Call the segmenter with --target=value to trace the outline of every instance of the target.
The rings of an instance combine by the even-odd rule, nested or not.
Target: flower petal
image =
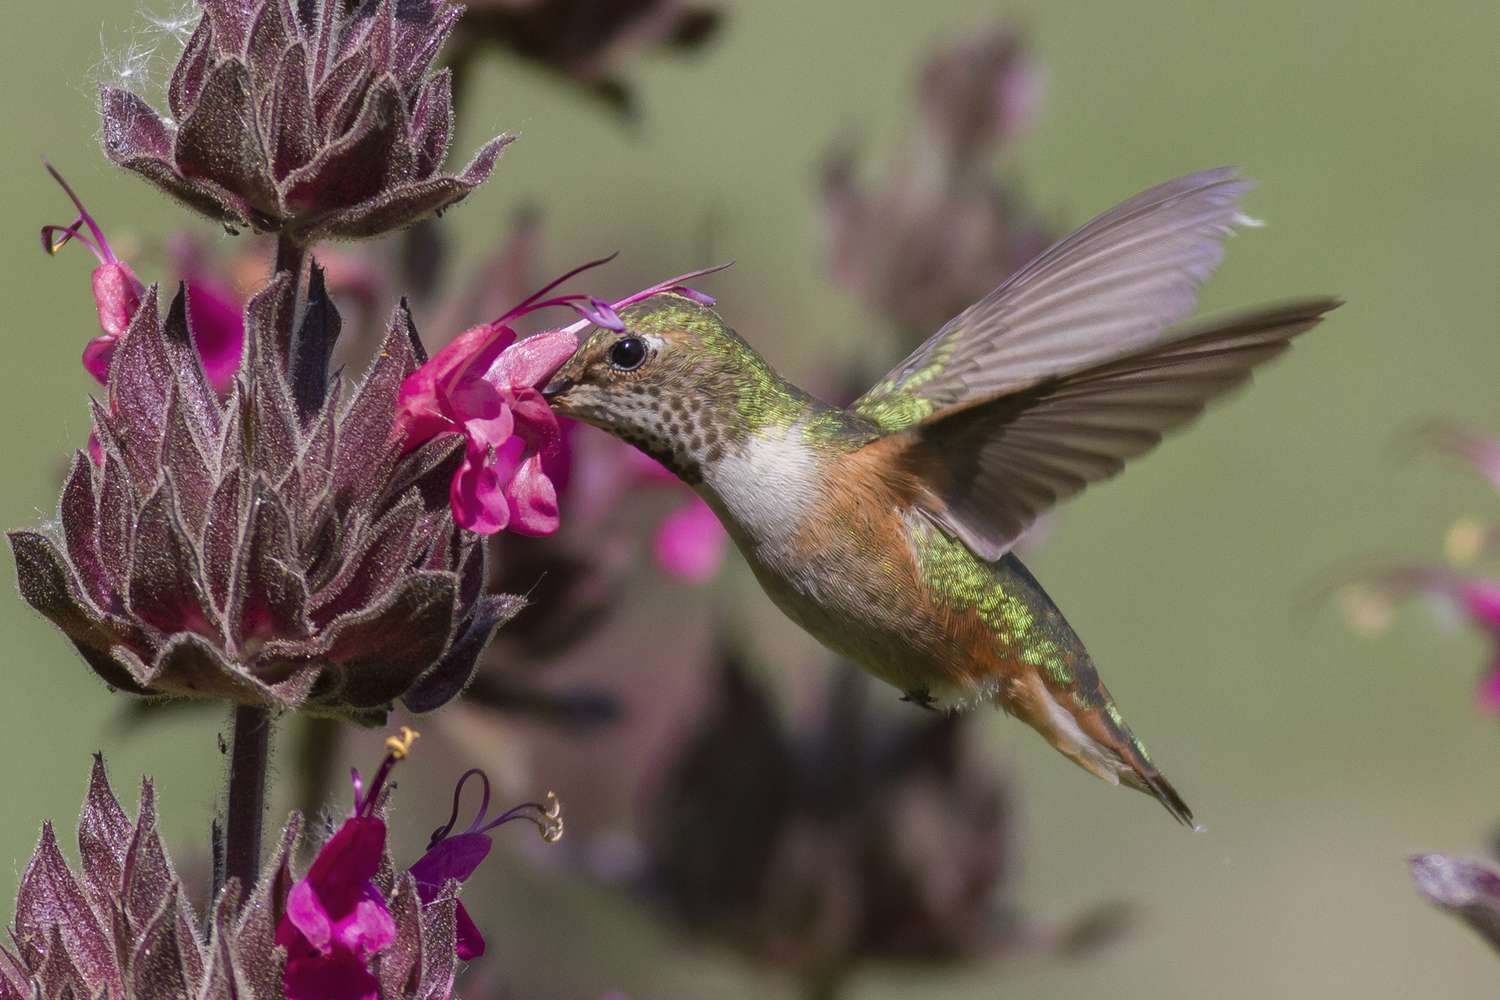
[[[504,490],[510,509],[511,518],[510,529],[522,534],[538,536],[555,533],[559,526],[559,512],[555,488],[543,469],[541,456],[534,454],[522,463]]]
[[[458,958],[465,961],[470,961],[483,955],[485,951],[485,942],[483,936],[463,905],[460,901],[456,907],[456,932],[455,951]]]
[[[115,334],[103,334],[88,341],[82,355],[82,363],[87,372],[101,385],[107,385],[110,368],[119,339]]]
[[[416,881],[419,893],[424,902],[434,899],[447,880],[466,881],[490,853],[492,842],[487,834],[475,832],[447,837],[431,847],[409,870]]]
[[[100,326],[106,335],[118,337],[124,334],[141,303],[145,293],[145,287],[129,266],[119,261],[111,261],[100,265],[91,274],[91,284]]]
[[[374,909],[369,906],[370,881],[378,871],[385,845],[386,827],[381,819],[371,816],[354,816],[346,820],[332,838],[321,848],[306,876],[292,888],[287,900],[286,914],[276,933],[276,941],[294,954],[296,948],[307,946],[325,955],[337,942],[372,955],[395,938],[395,928],[383,903]]]
[[[578,336],[566,330],[554,330],[537,334],[520,341],[500,355],[485,374],[485,379],[493,383],[516,387],[522,386],[536,388],[546,382],[578,350]]]
[[[284,974],[283,985],[286,1000],[380,1000],[379,982],[367,968],[364,961],[349,955],[341,953],[329,956],[308,957],[288,960]]]
[[[466,450],[465,460],[453,478],[450,489],[450,502],[456,522],[462,527],[480,534],[492,534],[504,529],[510,524],[511,508],[503,491],[517,471],[524,445],[518,438],[512,438],[499,447],[486,447],[471,443]]]

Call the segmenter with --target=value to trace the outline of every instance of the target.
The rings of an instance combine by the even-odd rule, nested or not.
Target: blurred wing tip
[[[1243,212],[1236,212],[1232,220],[1233,224],[1243,228],[1260,229],[1266,227],[1266,222],[1262,219],[1255,217]]]

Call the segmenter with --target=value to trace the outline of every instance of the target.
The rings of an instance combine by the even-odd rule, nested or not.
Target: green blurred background
[[[1022,900],[1043,913],[1069,914],[1103,898],[1133,901],[1139,917],[1126,938],[1085,961],[869,977],[857,995],[875,997],[1444,997],[1493,996],[1500,967],[1475,936],[1426,907],[1412,891],[1403,858],[1415,849],[1481,853],[1500,814],[1497,726],[1470,705],[1482,641],[1408,613],[1378,642],[1353,636],[1332,607],[1310,607],[1310,595],[1340,566],[1365,553],[1432,558],[1455,516],[1495,514],[1496,498],[1472,477],[1411,453],[1410,430],[1434,415],[1500,428],[1497,264],[1500,260],[1500,92],[1496,69],[1500,7],[1469,3],[991,3],[933,0],[920,4],[759,0],[732,5],[727,30],[703,56],[635,66],[644,120],[626,129],[545,75],[497,59],[481,72],[455,156],[502,127],[523,131],[491,183],[447,219],[474,250],[525,200],[545,204],[555,245],[607,251],[653,232],[652,260],[699,265],[705,216],[719,219],[715,251],[739,259],[722,309],[795,378],[881,344],[853,303],[824,281],[814,194],[817,163],[831,140],[854,134],[885,150],[911,112],[910,71],[934,41],[1000,14],[1022,19],[1048,82],[1046,106],[1007,167],[1051,216],[1070,225],[1147,185],[1204,166],[1236,162],[1261,183],[1248,205],[1268,226],[1237,238],[1205,301],[1210,309],[1309,292],[1340,292],[1350,303],[1256,385],[1181,439],[1071,506],[1032,566],[1084,636],[1132,723],[1209,829],[1190,836],[1146,799],[1105,789],[998,714],[983,734],[1022,786]],[[6,348],[0,523],[13,527],[52,517],[62,456],[85,439],[87,380],[76,359],[94,329],[83,255],[50,261],[36,247],[38,225],[67,220],[67,205],[38,165],[44,152],[63,168],[112,231],[149,240],[183,224],[177,209],[103,163],[91,91],[141,34],[137,13],[107,0],[8,4],[2,75]],[[0,897],[9,898],[44,816],[72,823],[92,750],[105,749],[121,787],[147,769],[158,777],[174,850],[202,840],[221,776],[212,720],[171,719],[145,737],[123,737],[112,701],[59,635],[9,592],[0,609],[5,637]],[[518,982],[553,983],[584,997],[618,986],[638,997],[779,995],[783,980],[750,977],[714,951],[678,952],[667,932],[623,930],[632,907],[520,875],[507,905],[556,935],[549,949],[515,954]],[[751,622],[774,614],[735,568],[728,583]],[[679,612],[648,601],[635,614]]]

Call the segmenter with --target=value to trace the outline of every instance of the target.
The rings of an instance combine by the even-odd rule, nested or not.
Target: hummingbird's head
[[[701,480],[704,466],[718,461],[726,450],[751,433],[774,411],[795,405],[797,392],[779,378],[753,349],[723,323],[715,311],[682,295],[661,294],[620,312],[624,330],[590,327],[577,351],[544,387],[543,394],[558,411],[600,428],[640,448],[692,484]]]

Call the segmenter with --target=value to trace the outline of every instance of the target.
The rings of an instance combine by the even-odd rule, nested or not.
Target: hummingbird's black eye
[[[636,369],[645,361],[648,351],[645,341],[637,336],[626,336],[615,343],[609,350],[608,361],[614,369],[628,372]]]

